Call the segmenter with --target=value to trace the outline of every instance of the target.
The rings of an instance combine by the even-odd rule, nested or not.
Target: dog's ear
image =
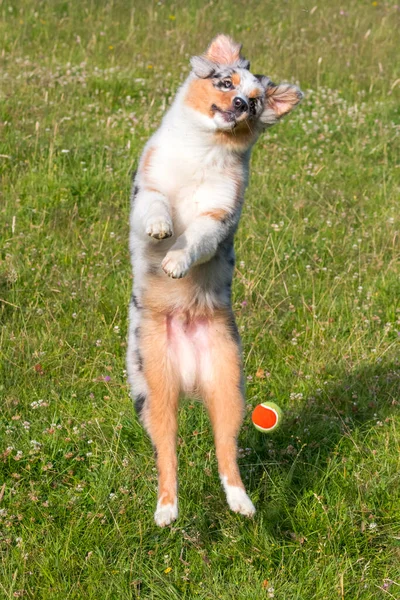
[[[222,65],[232,65],[237,63],[241,57],[240,53],[242,45],[238,43],[234,42],[234,40],[228,36],[221,34],[213,39],[205,53],[205,57],[212,62]]]
[[[300,89],[297,86],[286,83],[276,85],[268,77],[256,75],[265,89],[265,94],[264,109],[259,120],[266,126],[271,126],[278,122],[279,119],[293,110],[297,106],[304,96]]]
[[[193,71],[198,77],[203,78],[211,77],[221,66],[231,66],[249,69],[250,63],[240,53],[242,45],[236,42],[228,36],[221,34],[213,39],[206,51],[202,56],[195,56],[190,60]]]
[[[217,65],[213,63],[203,56],[195,56],[191,58],[190,62],[193,71],[197,77],[204,79],[210,77],[212,77],[217,70]]]

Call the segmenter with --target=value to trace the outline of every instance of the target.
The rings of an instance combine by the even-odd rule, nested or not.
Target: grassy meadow
[[[0,0],[0,598],[42,600],[213,599],[262,600],[383,600],[400,598],[400,442],[399,123],[400,64],[398,57],[400,7],[391,1],[305,2],[240,1],[236,2],[90,0]],[[307,96],[299,109],[260,139],[253,153],[250,185],[236,242],[237,264],[233,289],[234,308],[242,338],[247,389],[247,415],[239,438],[241,471],[258,513],[252,521],[229,512],[219,482],[210,424],[201,403],[182,403],[179,437],[180,517],[172,527],[160,529],[152,522],[156,499],[156,473],[151,445],[136,417],[128,393],[125,368],[127,309],[132,283],[127,242],[130,182],[144,143],[159,123],[178,86],[188,73],[189,57],[204,50],[211,38],[222,31],[242,42],[253,71],[299,84]],[[250,423],[251,409],[265,398],[276,401],[286,413],[282,427],[268,437],[257,432]]]

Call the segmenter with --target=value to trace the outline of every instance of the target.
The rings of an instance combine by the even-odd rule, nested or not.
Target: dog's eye
[[[232,81],[230,79],[226,79],[222,81],[222,87],[225,89],[232,89],[233,85],[232,86]]]

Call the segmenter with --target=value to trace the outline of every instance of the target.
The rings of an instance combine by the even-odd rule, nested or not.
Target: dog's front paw
[[[173,234],[173,229],[172,222],[162,217],[148,219],[146,226],[146,233],[151,237],[157,240],[162,240],[171,237]]]
[[[188,272],[190,268],[190,261],[185,251],[181,250],[175,250],[171,249],[166,255],[163,260],[161,265],[165,273],[170,277],[176,279],[184,277]]]

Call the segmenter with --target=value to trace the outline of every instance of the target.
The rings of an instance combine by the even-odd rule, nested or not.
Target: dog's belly
[[[205,317],[200,317],[190,320],[186,313],[176,313],[167,317],[168,350],[170,358],[180,377],[181,391],[189,394],[195,392],[202,383],[211,379],[212,373],[210,326],[208,321]]]

